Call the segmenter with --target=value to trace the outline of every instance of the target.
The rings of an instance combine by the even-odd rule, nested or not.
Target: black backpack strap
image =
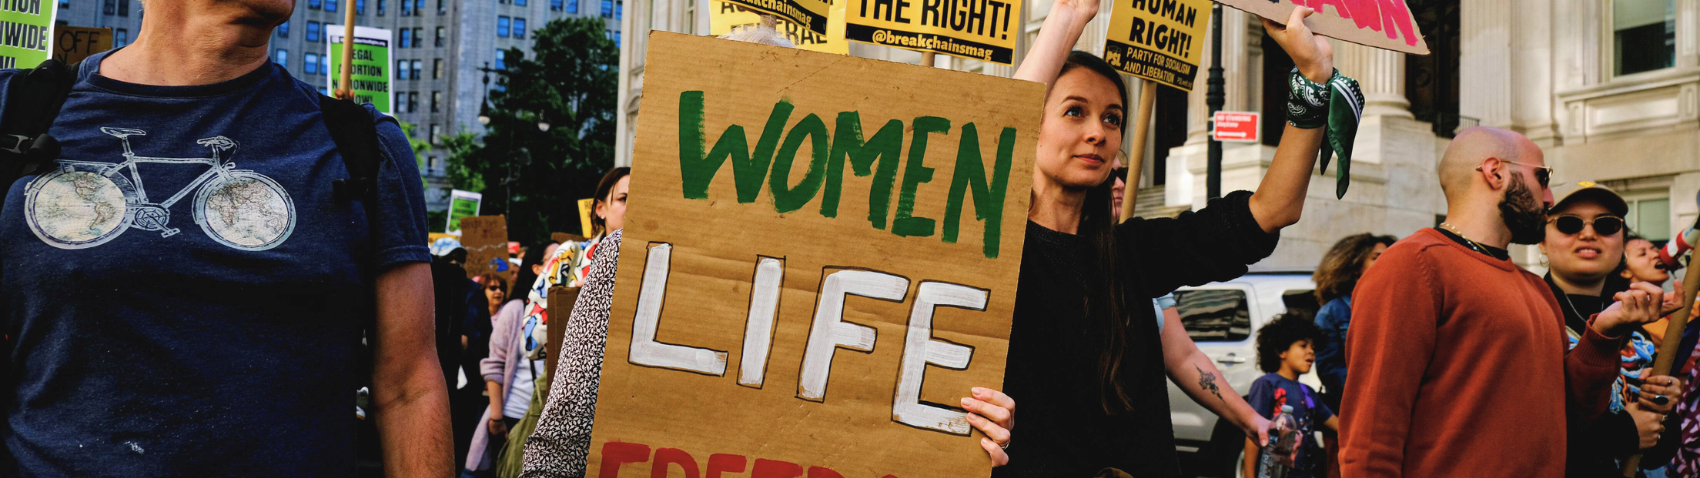
[[[321,96],[320,104],[325,124],[345,163],[350,178],[334,180],[333,193],[338,200],[371,199],[376,192],[378,170],[383,158],[379,145],[376,128],[377,121],[365,106],[346,100],[342,100],[327,96]]]
[[[36,166],[57,159],[60,152],[59,143],[47,133],[60,111],[76,81],[76,64],[67,66],[56,60],[48,59],[35,68],[13,79],[5,91],[4,111],[0,111],[0,193],[20,177],[33,171]]]

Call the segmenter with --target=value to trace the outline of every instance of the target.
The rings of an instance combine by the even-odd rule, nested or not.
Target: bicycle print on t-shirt
[[[49,245],[63,249],[93,248],[112,240],[129,228],[158,232],[165,238],[182,232],[170,226],[170,207],[194,192],[192,209],[195,221],[210,238],[229,247],[247,251],[263,251],[278,246],[290,236],[297,219],[289,194],[273,179],[250,170],[237,170],[229,159],[238,144],[224,135],[200,139],[196,143],[210,149],[210,158],[169,158],[135,155],[129,137],[147,135],[145,130],[102,126],[101,132],[117,138],[123,146],[123,162],[111,163],[57,159],[55,169],[40,175],[25,187],[25,216],[32,232]],[[144,185],[142,166],[155,164],[205,166],[210,168],[163,201],[152,201]]]

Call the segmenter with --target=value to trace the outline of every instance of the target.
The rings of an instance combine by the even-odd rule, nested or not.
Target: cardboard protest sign
[[[639,122],[631,187],[589,458],[588,476],[643,476],[681,466],[687,476],[750,472],[756,476],[825,476],[870,477],[987,476],[990,464],[957,404],[975,386],[1001,388],[1022,248],[1044,85],[975,74],[655,31],[646,63],[644,121]],[[760,79],[720,65],[762,65]]]
[[[447,221],[445,232],[452,234],[461,234],[460,219],[477,215],[481,205],[481,193],[458,190],[451,190],[450,203],[448,210]]]
[[[1188,91],[1193,88],[1204,45],[1209,40],[1204,36],[1210,19],[1211,0],[1116,0],[1112,8],[1111,21],[1106,33],[1105,60],[1125,73]]]
[[[727,2],[758,11],[767,13],[801,26],[817,34],[824,35],[828,33],[829,6],[832,0],[723,0]]]
[[[798,48],[825,53],[848,54],[848,45],[844,38],[845,21],[844,17],[846,0],[829,1],[828,34],[817,34],[796,23],[782,20],[777,22],[776,29],[783,34]],[[748,11],[739,11],[737,4],[719,0],[711,0],[710,20],[711,28],[710,35],[721,36],[731,33],[735,27],[757,25],[761,22],[759,14]]]
[[[845,38],[851,40],[924,52],[932,52],[1012,66],[1014,48],[1022,29],[1021,18],[1022,0],[843,0],[847,2]]]
[[[391,30],[356,25],[355,30],[353,70],[350,82],[357,103],[371,103],[378,111],[388,114],[392,113],[393,95],[391,89],[393,74],[390,63]],[[344,26],[326,24],[324,28],[327,44],[326,58],[330,58],[329,91],[338,91],[341,87],[340,82],[342,67]]]
[[[1224,5],[1239,9],[1282,24],[1286,23],[1293,8],[1300,5],[1311,7],[1318,12],[1305,19],[1306,25],[1317,34],[1364,45],[1418,55],[1428,55],[1429,50],[1409,8],[1403,0],[1216,0]]]
[[[0,69],[32,69],[50,57],[54,38],[52,33],[56,18],[57,1],[51,0],[0,0]]]
[[[475,277],[486,273],[505,273],[510,269],[507,233],[504,215],[478,216],[462,218],[460,224],[462,228],[461,241],[462,247],[467,250],[467,259],[464,265],[469,278]]]
[[[91,55],[109,50],[113,47],[112,28],[94,28],[57,25],[54,29],[54,37],[52,58],[66,64],[71,64],[79,62]]]

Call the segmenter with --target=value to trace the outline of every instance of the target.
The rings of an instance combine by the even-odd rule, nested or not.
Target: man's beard
[[[1545,236],[1546,209],[1540,200],[1536,198],[1524,182],[1521,175],[1513,175],[1511,183],[1499,204],[1499,208],[1503,221],[1512,234],[1511,243],[1530,245],[1540,243]]]

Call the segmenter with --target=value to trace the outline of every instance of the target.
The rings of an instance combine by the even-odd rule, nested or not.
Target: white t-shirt
[[[534,380],[532,369],[533,363],[523,357],[510,357],[521,361],[515,367],[514,377],[508,383],[508,389],[503,406],[503,413],[505,417],[518,419],[523,418],[528,411],[534,389]]]

